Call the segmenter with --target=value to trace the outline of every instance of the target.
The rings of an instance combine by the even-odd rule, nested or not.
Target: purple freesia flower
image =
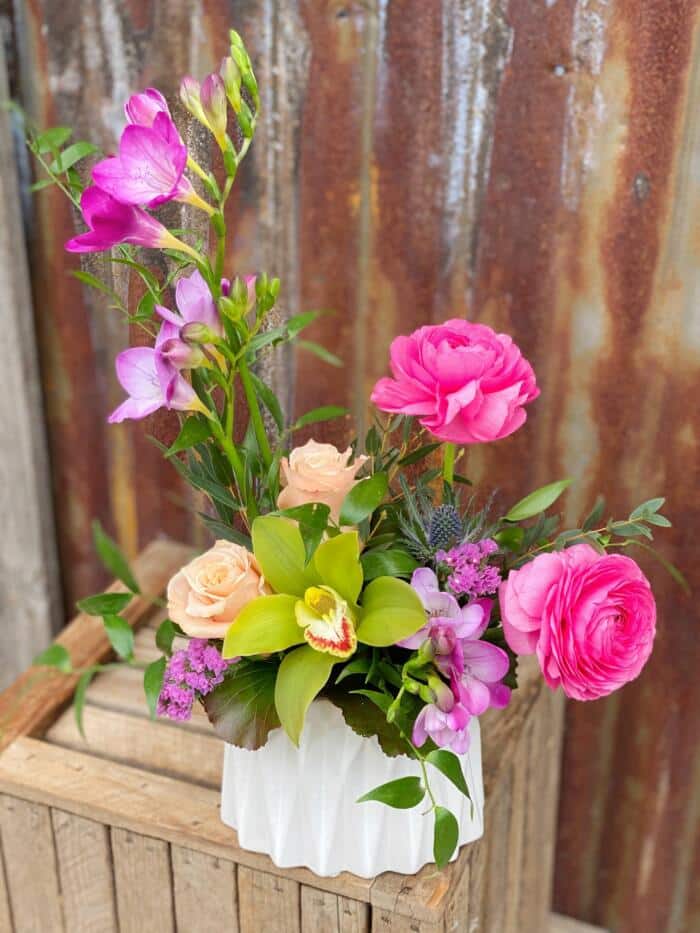
[[[452,594],[440,590],[436,574],[429,568],[419,568],[412,574],[411,585],[420,598],[428,615],[427,623],[413,635],[398,643],[401,647],[416,649],[435,632],[436,640],[454,637],[460,641],[466,638],[478,638],[486,628],[490,612],[490,601],[478,601],[461,608]]]
[[[452,707],[448,710],[442,709],[438,704],[427,704],[420,712],[415,721],[412,734],[412,741],[417,747],[421,747],[430,737],[440,748],[448,748],[457,754],[463,754],[467,751],[469,744],[469,727],[470,715],[461,703],[454,701]]]
[[[81,208],[86,225],[90,228],[87,232],[70,239],[65,245],[66,250],[77,253],[107,250],[119,243],[127,243],[144,247],[161,248],[165,247],[191,252],[190,248],[175,237],[159,222],[145,211],[137,207],[119,202],[105,191],[95,186],[90,186],[83,193],[81,199]]]
[[[189,276],[183,276],[178,280],[175,291],[176,304],[179,314],[162,306],[156,306],[156,311],[163,320],[168,321],[180,328],[187,324],[203,324],[219,337],[223,334],[223,326],[215,303],[208,285],[197,269]]]
[[[164,322],[159,333],[155,347],[138,347],[128,349],[117,355],[115,363],[117,378],[129,397],[111,413],[108,419],[109,423],[119,423],[126,419],[140,419],[163,407],[170,409],[199,411],[206,414],[207,410],[188,382],[162,351],[165,344],[177,336],[177,328],[168,322]]]
[[[171,118],[167,113],[161,111],[155,115],[152,125],[130,124],[123,130],[119,143],[118,155],[104,159],[94,166],[92,176],[96,185],[124,204],[154,207],[174,199],[191,203],[197,197],[191,184],[184,174],[187,161],[187,151]]]
[[[501,683],[509,669],[510,663],[507,653],[497,646],[480,639],[488,624],[492,606],[491,600],[483,599],[473,601],[461,608],[455,597],[440,590],[436,574],[430,568],[421,568],[413,572],[411,585],[418,594],[429,616],[425,626],[408,639],[399,643],[402,647],[419,648],[427,638],[431,640],[435,666],[451,683],[453,692],[469,715],[479,715],[491,706],[504,707],[509,701],[511,690]]]

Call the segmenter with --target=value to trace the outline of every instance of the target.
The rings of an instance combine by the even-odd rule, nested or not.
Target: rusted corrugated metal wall
[[[244,0],[14,0],[19,96],[41,123],[71,122],[109,148],[121,124],[121,103],[129,91],[153,82],[172,95],[181,72],[204,73],[223,52],[226,28],[233,23],[252,45],[263,90],[264,116],[253,158],[243,172],[230,214],[236,233],[229,271],[267,270],[283,277],[285,311],[333,307],[314,334],[347,360],[341,373],[302,355],[270,362],[276,384],[292,407],[346,402],[363,420],[368,389],[385,367],[387,346],[393,334],[448,315],[471,315],[512,333],[536,367],[543,392],[525,428],[512,438],[469,455],[469,475],[511,497],[567,473],[580,480],[567,505],[572,521],[602,488],[621,514],[642,498],[666,491],[676,528],[663,539],[662,550],[698,582],[698,462],[700,335],[700,121],[699,0]],[[606,702],[569,708],[561,809],[557,905],[562,911],[608,925],[620,933],[693,933],[700,928],[700,640],[694,606],[658,569],[649,567],[661,607],[657,653],[640,681]],[[68,263],[60,247],[75,223],[60,197],[41,195],[29,229],[64,580],[71,599],[98,585],[87,531],[91,516],[102,516],[131,551],[159,531],[187,538],[194,528],[182,490],[143,437],[142,426],[106,429],[103,416],[117,396],[110,360],[128,335],[64,273]],[[173,430],[161,420],[154,431]]]

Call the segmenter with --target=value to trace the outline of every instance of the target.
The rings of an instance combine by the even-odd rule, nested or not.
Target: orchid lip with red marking
[[[346,658],[355,652],[357,645],[357,637],[355,632],[354,619],[347,603],[336,591],[329,586],[308,587],[304,595],[304,599],[296,602],[295,613],[298,624],[304,628],[304,637],[308,644],[316,650],[341,658]]]

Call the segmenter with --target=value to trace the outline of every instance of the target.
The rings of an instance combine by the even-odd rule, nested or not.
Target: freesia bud
[[[231,57],[227,57],[222,60],[220,71],[220,75],[223,81],[228,100],[232,108],[237,115],[241,108],[241,96],[240,92],[241,78],[241,74],[238,67]]]
[[[256,280],[256,276],[248,276],[243,279],[239,277],[235,279],[231,286],[229,298],[236,308],[239,317],[251,310],[255,306],[256,298],[255,284]]]
[[[448,712],[452,709],[455,703],[454,694],[448,685],[439,677],[431,676],[428,679],[428,685],[434,694],[434,698],[433,702],[443,711]]]
[[[161,345],[159,349],[162,356],[178,370],[185,369],[192,369],[205,365],[208,361],[203,351],[197,346],[191,346],[182,339],[176,337],[167,340]]]
[[[227,125],[227,97],[223,81],[219,74],[213,72],[204,81],[201,87],[200,97],[201,105],[207,124],[211,130],[219,146],[224,151],[227,147],[226,129]]]
[[[210,344],[218,339],[216,334],[205,324],[201,322],[191,322],[186,324],[181,328],[180,335],[182,340],[190,344]]]
[[[184,106],[192,116],[205,126],[208,127],[208,122],[202,107],[199,82],[191,76],[185,76],[182,80],[180,86],[180,100]]]
[[[259,109],[259,92],[257,82],[254,75],[250,58],[243,42],[239,34],[234,30],[229,31],[231,56],[240,71],[242,83],[252,98],[256,111]]]

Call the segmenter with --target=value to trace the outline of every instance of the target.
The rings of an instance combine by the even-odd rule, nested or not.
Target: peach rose
[[[277,504],[279,509],[288,509],[308,503],[318,502],[328,505],[333,519],[338,521],[343,500],[357,481],[355,476],[368,458],[363,455],[357,457],[353,463],[348,463],[353,452],[349,446],[342,454],[334,445],[309,440],[304,446],[292,450],[288,459],[284,457],[281,462],[281,469],[285,487],[278,497]]]
[[[187,635],[197,638],[223,638],[227,629],[242,609],[252,600],[271,591],[265,582],[260,568],[253,554],[243,547],[225,540],[218,540],[212,548],[186,565],[170,580],[167,590],[168,613],[173,622],[180,626]]]

